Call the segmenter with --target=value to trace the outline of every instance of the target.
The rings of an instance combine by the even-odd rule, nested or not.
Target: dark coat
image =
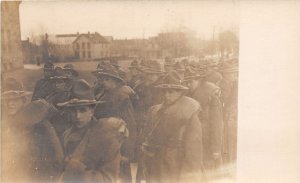
[[[63,152],[61,144],[55,131],[49,120],[55,112],[53,108],[43,100],[36,100],[28,105],[11,119],[3,123],[7,123],[3,129],[3,141],[2,145],[3,159],[3,180],[29,182],[55,181],[61,171],[63,160]]]
[[[165,106],[163,103],[152,107],[150,111],[151,125],[151,129],[144,144],[143,149],[145,153],[145,162],[147,173],[147,182],[177,182],[181,179],[184,179],[192,175],[193,177],[202,173],[202,153],[203,149],[202,144],[202,133],[201,124],[199,120],[198,115],[200,108],[198,102],[191,98],[183,96],[170,106]]]
[[[86,126],[79,129],[74,126],[65,132],[64,141],[64,145],[66,156],[66,163],[65,170],[61,176],[59,182],[84,182],[88,183],[90,182],[113,183],[117,181],[119,172],[120,162],[120,147],[125,137],[129,135],[124,121],[119,118],[104,118],[99,120],[94,119]]]
[[[53,82],[50,80],[46,78],[41,78],[43,79],[38,80],[35,85],[35,87],[33,91],[32,99],[30,100],[34,101],[38,99],[44,99],[54,91]]]
[[[129,158],[130,162],[135,160],[136,145],[137,132],[137,128],[134,114],[134,110],[131,102],[130,97],[133,91],[132,89],[131,89],[127,86],[118,86],[120,87],[113,89],[115,90],[105,92],[105,94],[99,99],[106,101],[106,103],[97,105],[95,109],[95,113],[94,115],[97,119],[105,117],[118,117],[124,120],[127,125],[127,127],[129,131],[129,136],[128,138],[123,144],[121,151],[122,156]]]
[[[212,153],[219,153],[220,156],[222,152],[223,140],[223,120],[222,105],[220,101],[220,88],[214,84],[209,82],[204,82],[199,85],[197,89],[192,93],[190,93],[190,96],[199,102],[202,109],[203,110],[199,113],[199,117],[202,124],[203,135],[204,157],[204,165],[206,169],[211,169],[216,167],[220,165],[222,159],[215,160]]]

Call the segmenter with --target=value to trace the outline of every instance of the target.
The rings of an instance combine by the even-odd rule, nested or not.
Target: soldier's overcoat
[[[2,130],[3,135],[2,152],[2,175],[3,181],[24,182],[38,182],[47,181],[51,182],[55,181],[62,169],[63,157],[63,152],[61,144],[54,128],[49,120],[56,113],[55,109],[44,100],[37,100],[27,105],[13,117],[7,120],[3,121]]]
[[[220,88],[214,84],[209,82],[204,82],[198,86],[199,87],[188,96],[190,96],[199,102],[202,109],[199,115],[200,120],[202,124],[204,156],[203,157],[204,167],[207,169],[213,169],[217,167],[221,164],[222,159],[215,160],[212,153],[218,153],[221,155],[222,151],[223,137],[223,122],[222,105],[220,101]]]
[[[124,140],[128,135],[128,133],[125,122],[119,118],[103,118],[99,120],[94,119],[82,128],[78,128],[74,126],[66,131],[64,137],[64,148],[66,157],[65,161],[66,161],[65,169],[58,182],[81,182],[92,183],[96,182],[107,183],[115,183],[118,179],[120,164],[120,148]]]
[[[198,102],[191,98],[183,96],[181,96],[176,102],[170,105],[161,104],[154,106],[150,109],[151,128],[143,147],[145,154],[145,162],[147,174],[147,182],[176,182],[192,175],[201,175],[202,169],[202,153],[203,149],[202,144],[202,133],[201,124],[199,120],[198,115],[200,108]]]

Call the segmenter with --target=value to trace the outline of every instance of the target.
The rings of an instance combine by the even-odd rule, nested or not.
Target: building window
[[[85,56],[85,51],[83,51],[82,54],[82,58],[85,58],[86,54]]]
[[[87,49],[90,49],[90,43],[87,43]]]
[[[91,58],[91,53],[92,52],[88,51],[88,58]]]
[[[82,49],[85,49],[85,44],[86,43],[82,42]]]

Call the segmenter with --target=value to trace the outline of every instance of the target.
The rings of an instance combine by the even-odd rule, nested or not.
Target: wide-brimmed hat
[[[176,62],[174,66],[174,70],[178,72],[184,72],[185,70],[185,66],[184,62]]]
[[[133,60],[128,67],[130,69],[135,68],[136,69],[140,69],[140,68],[139,64],[137,60]]]
[[[12,77],[9,77],[3,81],[3,92],[1,94],[1,98],[5,100],[9,99],[13,99],[25,97],[31,94],[32,94],[32,92],[26,91],[24,89],[22,82],[19,81]]]
[[[174,66],[175,64],[175,60],[169,57],[166,57],[165,60],[164,65],[167,66]]]
[[[46,62],[44,65],[43,69],[46,70],[54,70],[54,64],[50,62]]]
[[[190,88],[186,88],[188,87],[182,85],[183,81],[182,81],[180,76],[176,71],[172,71],[168,73],[168,74],[164,76],[162,80],[162,84],[160,84],[156,86],[157,88],[166,89],[172,89],[183,90],[187,90]]]
[[[54,76],[53,76],[48,79],[53,80],[69,80],[72,78],[69,78],[61,67],[56,67],[54,70]]]
[[[123,83],[126,83],[124,79],[120,76],[118,71],[116,70],[117,69],[111,66],[110,67],[108,66],[102,70],[98,72],[97,71],[97,75],[100,77],[103,76],[107,76],[114,79],[119,81]]]
[[[82,79],[75,81],[71,92],[71,100],[62,103],[58,103],[57,106],[64,107],[71,107],[89,105],[95,105],[99,103],[103,103],[106,101],[99,101],[95,100],[94,92],[92,88],[88,82],[83,79]]]
[[[65,64],[63,68],[63,70],[67,71],[71,71],[72,75],[76,77],[77,76],[80,74],[75,70],[73,65],[71,64]]]
[[[207,73],[205,69],[200,70],[202,69],[195,70],[190,67],[189,67],[184,74],[184,78],[183,82],[186,82],[192,80],[196,80],[204,77],[208,74]]]
[[[112,59],[111,61],[110,59],[110,64],[117,68],[118,68],[122,67],[120,66],[118,60]]]
[[[144,67],[143,72],[147,73],[148,74],[162,74],[165,72],[162,69],[161,65],[158,61],[154,60],[152,60],[146,63],[149,64],[145,66],[147,67]]]

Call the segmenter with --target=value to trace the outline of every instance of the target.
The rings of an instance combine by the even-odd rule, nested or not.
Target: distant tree
[[[238,52],[238,48],[239,42],[237,35],[234,32],[230,31],[224,31],[219,34],[219,46],[221,53],[222,57],[223,57],[225,52],[227,53]]]

